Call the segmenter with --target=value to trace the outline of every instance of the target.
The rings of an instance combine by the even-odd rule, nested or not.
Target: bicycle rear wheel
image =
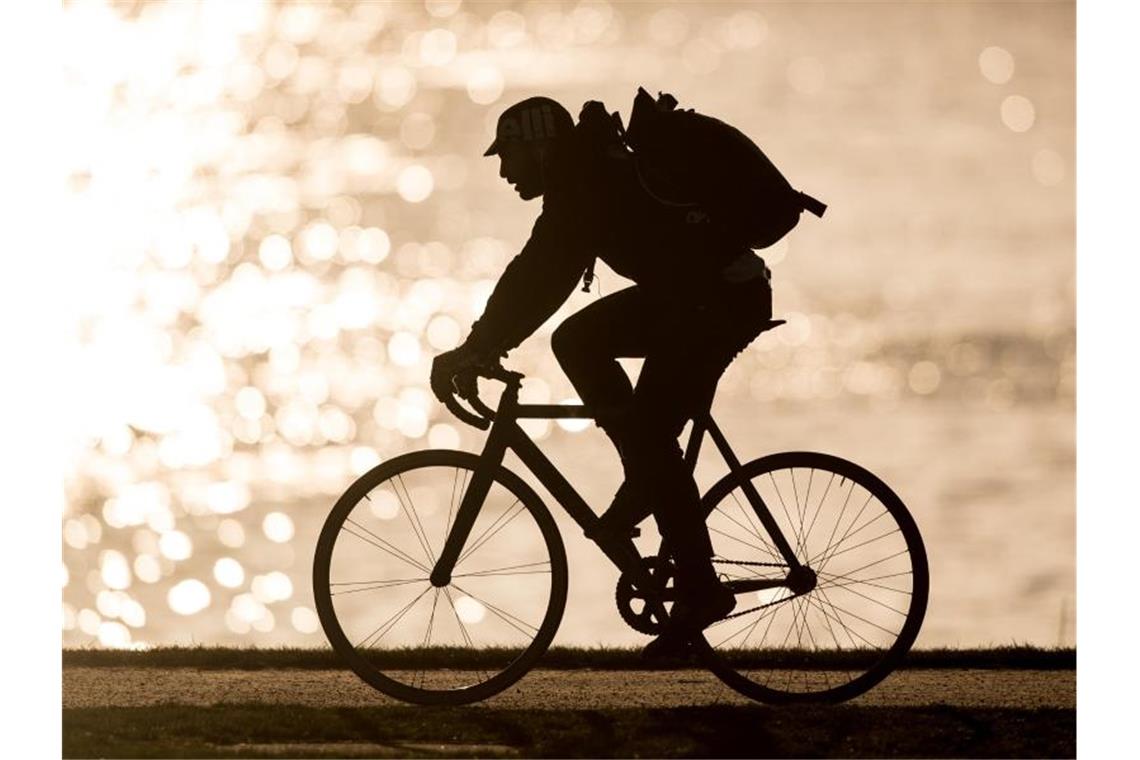
[[[516,683],[548,647],[561,619],[567,597],[567,567],[564,547],[552,517],[535,492],[513,473],[499,467],[447,587],[434,587],[429,578],[471,477],[479,466],[479,456],[465,452],[431,450],[404,455],[380,464],[360,478],[336,503],[320,533],[313,568],[314,595],[319,618],[332,647],[362,679],[389,696],[417,704],[463,704],[484,699]]]
[[[714,485],[702,500],[715,553],[714,568],[739,588],[788,575],[789,567],[752,508],[743,486],[751,482],[811,579],[795,592],[787,586],[738,592],[734,614],[706,628],[701,646],[713,672],[736,691],[763,702],[838,702],[857,696],[881,681],[897,666],[916,638],[925,613],[930,586],[926,552],[916,524],[898,496],[874,474],[840,457],[810,452],[787,452],[756,459]]]

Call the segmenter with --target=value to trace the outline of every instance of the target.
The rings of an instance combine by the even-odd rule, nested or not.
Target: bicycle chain
[[[713,558],[712,561],[715,564],[726,564],[746,566],[752,566],[775,567],[787,568],[789,566],[785,563],[777,563],[740,561],[736,561],[724,559],[719,559]]]

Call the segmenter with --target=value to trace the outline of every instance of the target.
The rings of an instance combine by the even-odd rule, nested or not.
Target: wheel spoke
[[[832,473],[824,492],[820,499],[812,519],[808,526],[807,530],[804,537],[804,545],[807,546],[812,531],[815,525],[835,478],[835,473]]]
[[[894,529],[875,537],[849,547],[840,551],[835,552],[826,558],[819,566],[820,571],[826,568],[833,558],[838,556],[878,541],[893,535],[897,533],[901,535],[901,530],[894,528]]]
[[[406,516],[421,546],[431,565],[435,566],[435,559],[426,535],[410,494],[401,476],[397,474],[396,479],[407,498],[407,505],[404,510]],[[398,495],[400,489],[392,487],[403,506],[404,499]]]
[[[379,636],[371,644],[377,644],[407,613],[433,586],[428,585],[423,591],[374,630],[354,647],[359,649],[367,642],[371,640],[379,632]]]
[[[359,585],[355,588],[349,589],[342,589],[338,591],[330,591],[330,595],[345,595],[364,591],[383,590],[418,582],[425,582],[430,579],[426,578],[405,579],[401,579],[389,581],[378,581],[370,582],[370,585]],[[330,583],[330,586],[339,586],[360,584],[365,582],[346,582],[342,583]]]
[[[430,569],[389,542],[373,533],[358,523],[349,518],[344,521],[357,530],[368,535],[373,541],[342,526],[341,530],[384,551],[426,573],[430,573]]]
[[[460,556],[456,562],[456,568],[468,557],[489,541],[519,515],[526,511],[526,507],[517,499],[508,509],[499,515],[496,519]],[[504,519],[509,513],[510,517]]]
[[[539,569],[543,565],[550,566],[550,560],[526,563],[498,568],[494,568],[452,575],[452,578],[496,576],[522,575],[533,574],[550,574],[552,569]]]
[[[743,585],[751,581],[779,580],[787,570],[765,566],[769,558],[778,557],[737,491],[749,480],[757,483],[797,558],[815,574],[812,589],[795,595],[785,586],[737,595],[743,609],[706,628],[709,644],[722,655],[713,669],[736,689],[764,702],[779,695],[846,699],[877,683],[915,639],[915,615],[923,615],[928,583],[921,542],[894,494],[876,479],[864,477],[858,467],[824,454],[786,453],[748,463],[714,487],[719,501],[708,505],[708,527],[714,542],[714,567],[724,580]],[[760,606],[744,603],[746,597],[760,599]]]
[[[475,600],[494,613],[517,630],[527,636],[533,637],[537,635],[539,628],[530,624],[471,593],[458,585],[453,583],[456,588],[469,597]],[[524,626],[527,630],[519,626]]]
[[[768,545],[763,536],[753,529],[745,525],[718,507],[714,511],[720,514],[746,532],[750,537],[753,536],[761,541],[762,546],[757,546],[747,542],[742,542],[751,547],[760,549],[768,553],[774,559],[779,559],[772,548]],[[740,505],[738,499],[736,504]],[[735,499],[735,492],[732,497]],[[727,536],[729,534],[722,534]]]

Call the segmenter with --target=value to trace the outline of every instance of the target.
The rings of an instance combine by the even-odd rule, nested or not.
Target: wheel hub
[[[787,577],[787,586],[794,593],[798,595],[808,593],[816,587],[817,583],[817,575],[812,569],[806,566],[801,566],[790,571]]]

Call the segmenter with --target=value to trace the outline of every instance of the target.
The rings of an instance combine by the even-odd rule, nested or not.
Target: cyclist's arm
[[[474,323],[466,345],[484,354],[498,356],[516,347],[548,319],[570,295],[592,257],[578,240],[568,214],[551,211],[548,206],[541,213],[523,250],[509,263],[490,296],[482,316]]]

